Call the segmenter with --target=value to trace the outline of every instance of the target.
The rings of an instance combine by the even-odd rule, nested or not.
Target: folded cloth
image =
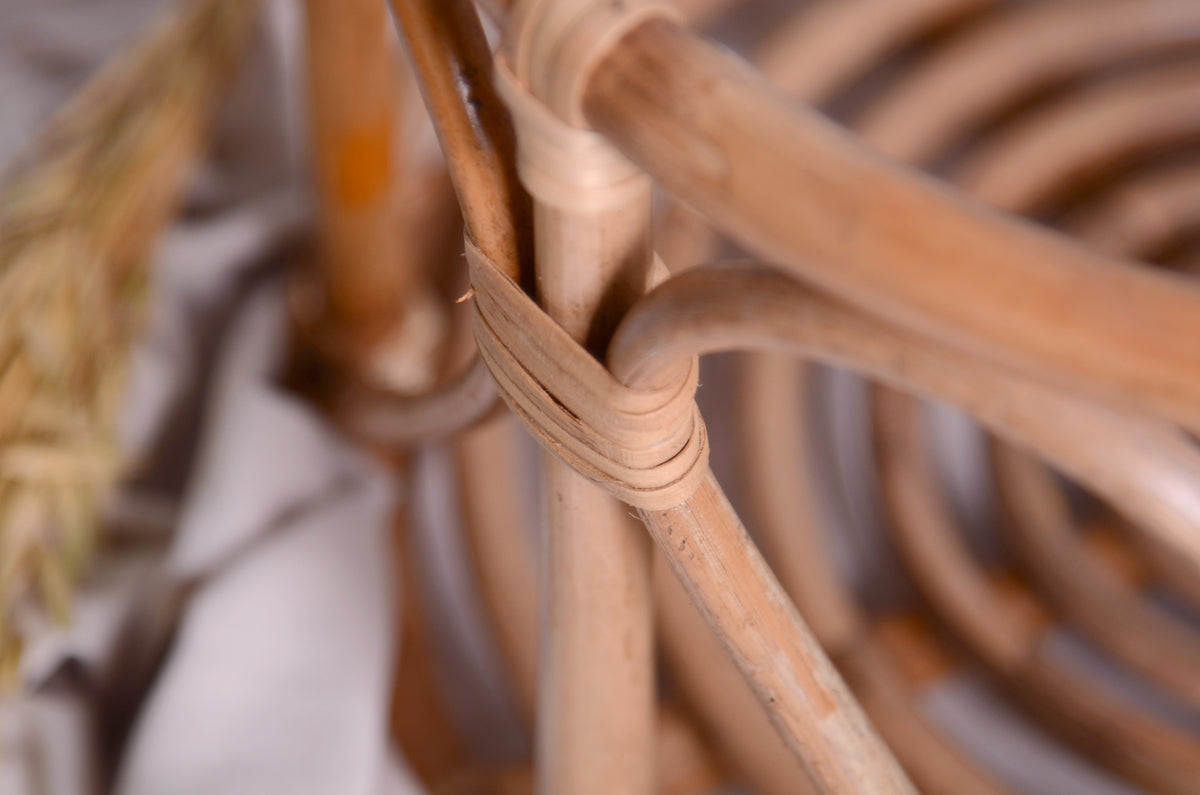
[[[395,501],[391,479],[331,430],[319,415],[272,382],[285,348],[286,320],[280,281],[264,283],[247,301],[225,342],[208,400],[203,441],[167,566],[177,578],[192,585],[174,646],[136,723],[116,789],[127,795],[189,793],[380,793],[388,766],[386,720],[395,647],[392,576],[387,529]]]
[[[7,795],[79,795],[99,791],[107,761],[95,727],[106,725],[109,674],[129,657],[153,663],[154,635],[170,625],[174,609],[141,609],[183,595],[178,632],[135,721],[117,777],[118,792],[403,793],[418,791],[389,747],[386,721],[395,651],[394,584],[387,533],[397,497],[391,478],[337,437],[317,413],[273,384],[286,347],[281,282],[264,282],[235,310],[256,265],[303,219],[304,192],[298,183],[298,16],[289,0],[268,0],[260,33],[219,123],[213,153],[194,181],[182,218],[164,237],[155,256],[152,307],[134,363],[122,424],[122,441],[141,467],[120,500],[112,531],[122,542],[102,549],[77,598],[70,627],[44,626],[27,639],[27,691],[0,701],[0,791]],[[77,0],[40,4],[0,0],[0,172],[21,152],[36,129],[105,60],[168,4],[162,0],[112,0],[99,7]],[[149,656],[127,647],[150,633]]]

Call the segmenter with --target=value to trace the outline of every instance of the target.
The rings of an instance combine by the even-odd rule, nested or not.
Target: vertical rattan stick
[[[547,542],[539,700],[539,788],[546,792],[649,792],[653,786],[653,680],[648,543],[624,521],[625,509],[558,462],[548,464],[548,512],[553,532]],[[520,236],[529,229],[520,199],[508,179],[513,160],[506,158],[505,121],[493,113],[484,38],[468,2],[441,3],[391,0],[445,152],[470,234],[483,251],[516,278],[524,250]],[[648,180],[633,197],[598,210],[565,210],[540,203],[536,221],[539,294],[551,314],[581,340],[603,344],[627,303],[644,291],[650,268],[650,188]],[[475,100],[464,104],[459,90],[468,90]]]
[[[514,449],[520,429],[503,416],[482,423],[461,436],[455,443],[455,463],[459,508],[483,603],[497,642],[497,648],[506,668],[518,711],[531,725],[536,711],[537,595],[532,549],[533,538],[531,517],[521,504],[523,482]]]
[[[649,793],[653,790],[654,688],[649,542],[644,533],[628,521],[627,509],[554,457],[544,453],[546,530],[542,566],[541,659],[537,745],[538,788],[541,793]],[[651,192],[648,180],[643,189],[616,206],[590,211],[558,208],[535,197],[535,243],[539,302],[576,340],[602,346],[631,300],[645,291],[652,260],[650,244]]]
[[[649,583],[649,544],[644,534],[624,522],[624,507],[555,458],[545,454],[546,532],[542,564],[543,590],[537,740],[538,792],[543,793],[650,793],[653,789],[654,678]]]
[[[538,790],[543,793],[650,793],[654,788],[654,675],[649,542],[629,520],[628,509],[551,454],[543,452],[543,525],[538,712],[536,747]],[[652,183],[595,134],[569,126],[529,93],[505,65],[497,66],[498,86],[512,113],[517,132],[519,173],[534,200],[535,296],[545,313],[594,354],[602,354],[619,320],[650,283],[653,261],[651,243]]]
[[[410,293],[415,273],[400,266],[400,241],[396,230],[397,210],[395,175],[399,95],[397,65],[391,46],[386,6],[378,0],[306,0],[309,98],[312,147],[319,208],[318,231],[326,318],[353,349],[377,341],[399,318],[403,296]]]
[[[407,54],[419,78],[421,90],[435,128],[469,233],[481,250],[515,279],[521,278],[520,267],[529,250],[529,200],[516,179],[512,127],[493,89],[491,52],[472,0],[388,0],[406,45]]]
[[[514,422],[499,418],[480,424],[462,436],[456,444],[456,467],[462,520],[484,603],[520,714],[532,727],[536,710],[537,672],[537,590],[533,575],[534,563],[531,513],[522,505],[521,458],[516,449],[520,430]],[[718,759],[686,714],[681,714],[669,704],[659,704],[655,746],[651,753],[657,762],[656,791],[661,795],[699,795],[716,790],[723,777]],[[746,688],[695,611],[692,617],[716,648],[716,663],[724,666],[736,687]],[[765,736],[794,772],[800,769],[764,720]],[[797,790],[785,779],[763,795],[793,795]],[[680,589],[671,574],[666,571],[668,584]],[[747,690],[750,709],[760,709]],[[731,735],[741,731],[740,726],[729,725]],[[698,662],[705,665],[713,661],[707,658]],[[666,620],[677,623],[674,614]]]
[[[536,762],[539,793],[650,793],[654,788],[654,675],[649,543],[644,535],[628,521],[628,509],[556,458],[543,451],[544,512]],[[532,74],[513,75],[506,62],[497,65],[497,86],[509,107],[517,133],[519,174],[533,199],[536,297],[544,312],[596,356],[602,355],[620,318],[649,286],[653,265],[651,242],[652,183],[596,134],[570,126],[526,89]],[[554,4],[524,7],[520,22],[506,31],[512,63],[522,63],[521,48],[527,33],[539,38],[546,33],[536,21],[539,13],[571,10]]]

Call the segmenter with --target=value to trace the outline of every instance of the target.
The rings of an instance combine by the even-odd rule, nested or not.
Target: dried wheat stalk
[[[218,98],[253,23],[253,0],[194,0],[181,4],[166,20],[109,63],[43,130],[0,198],[0,687],[14,685],[21,652],[20,617],[40,610],[61,621],[68,617],[71,588],[95,543],[99,507],[125,463],[114,433],[128,359],[146,294],[148,252],[156,234],[170,218],[189,169],[198,156]]]

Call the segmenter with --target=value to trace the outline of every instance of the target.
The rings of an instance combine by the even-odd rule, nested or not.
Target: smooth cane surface
[[[303,38],[315,229],[288,293],[296,328],[285,383],[386,467],[415,507],[390,529],[401,586],[387,599],[400,613],[389,738],[431,793],[698,795],[741,785],[760,795],[867,792],[972,795],[1134,788],[1183,795],[1200,782],[1200,445],[1200,178],[1194,146],[1200,138],[1200,6],[1192,0],[817,0],[793,5],[731,0],[306,0]],[[0,338],[18,339],[31,358],[62,347],[56,320],[17,324],[0,310]],[[101,124],[82,125],[47,151],[73,175],[104,171],[86,155]],[[37,582],[56,603],[64,598],[58,572],[9,556],[0,590]],[[43,400],[4,421],[32,433],[72,415]],[[28,299],[51,271],[0,271],[0,288]],[[0,524],[0,554],[33,539],[15,507]],[[88,211],[63,228],[20,224],[18,242],[86,232]],[[0,398],[22,394],[28,366],[0,362]],[[17,190],[11,200],[61,214],[69,196]],[[184,78],[164,70],[144,83],[198,104]],[[26,471],[24,450],[0,448],[0,470]],[[160,223],[163,209],[140,201],[134,222]],[[2,635],[28,632],[26,617],[4,617]],[[152,163],[150,147],[116,163]]]

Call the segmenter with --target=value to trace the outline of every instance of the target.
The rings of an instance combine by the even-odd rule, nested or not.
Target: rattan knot
[[[582,107],[582,95],[592,68],[625,34],[652,18],[682,19],[682,15],[674,5],[664,0],[518,0],[510,18],[503,49],[511,68],[518,79],[559,118],[577,127],[586,127]]]
[[[633,390],[617,381],[603,365],[573,339],[468,239],[465,245],[474,289],[473,312],[474,332],[480,355],[494,378],[505,401],[544,447],[618,498],[635,507],[656,510],[677,506],[694,492],[707,469],[708,447],[705,427],[694,402],[699,367],[694,359],[682,381],[654,391]]]

